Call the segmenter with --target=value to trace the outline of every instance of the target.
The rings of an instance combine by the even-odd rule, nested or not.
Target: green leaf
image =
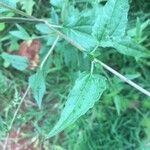
[[[75,69],[78,65],[79,64],[78,59],[79,55],[78,57],[78,51],[76,51],[76,49],[69,44],[67,43],[64,43],[60,44],[57,48],[61,53],[62,57],[63,55],[65,65],[68,67],[70,68],[68,69]]]
[[[1,56],[6,62],[10,64],[15,68],[18,70],[22,71],[26,69],[29,65],[29,63],[27,59],[27,58],[21,56],[13,55],[8,54],[4,52],[4,53],[1,54]]]
[[[83,47],[89,51],[95,47],[97,43],[95,39],[89,34],[85,32],[82,32],[77,29],[75,29],[63,28],[63,32],[70,38]]]
[[[135,57],[137,59],[142,58],[146,58],[150,57],[150,52],[145,48],[131,39],[130,37],[124,37],[120,40],[114,40],[116,39],[112,40],[114,39],[111,40],[101,41],[99,46],[104,47],[102,48],[108,47],[112,47],[116,49],[119,53],[129,56]]]
[[[65,0],[50,0],[50,3],[54,6],[60,8],[62,8],[62,4],[63,4]]]
[[[127,23],[127,16],[129,7],[128,4],[128,0],[108,0],[108,1],[105,6],[101,6],[99,10],[99,16],[97,18],[95,23],[93,27],[93,34],[97,39],[99,41],[104,40],[115,37],[115,38],[119,38],[123,36],[124,36]]]
[[[4,30],[5,28],[5,23],[0,23],[0,32]]]
[[[102,94],[106,88],[106,82],[104,77],[100,75],[95,75],[87,74],[83,73],[77,80],[73,88],[69,94],[68,99],[66,103],[65,107],[62,112],[59,120],[55,126],[49,134],[48,137],[51,137],[55,135],[60,132],[73,123],[81,116],[85,114],[89,109],[93,107],[95,102],[99,100]]]
[[[43,73],[41,70],[38,70],[37,73],[29,77],[29,84],[31,88],[33,96],[35,99],[39,107],[40,108],[41,108],[42,100],[45,93],[46,89],[45,81]]]
[[[143,34],[145,29],[149,26],[150,22],[150,19],[146,20],[145,22],[141,22],[139,18],[137,18],[136,27],[132,28],[127,31],[127,33],[130,37],[134,38],[134,39],[137,43],[141,43],[145,41],[146,40],[148,35],[144,34]]]
[[[0,3],[0,13],[5,12],[10,10],[5,8],[2,8],[1,7],[1,5],[2,3],[2,7],[3,7],[3,4],[13,8],[16,8],[16,3],[17,5],[18,0],[1,0]]]
[[[0,3],[2,3],[11,7],[17,8],[16,7],[16,3],[19,1],[17,0],[1,0]]]
[[[42,23],[38,23],[40,24],[36,24],[36,26],[35,26],[38,31],[42,34],[46,34],[49,35],[42,39],[45,39],[47,42],[46,46],[47,44],[47,46],[52,45],[56,38],[56,34],[46,25]]]
[[[113,47],[120,53],[125,55],[134,57],[138,59],[138,58],[145,57],[145,58],[150,57],[150,53],[147,49],[133,41],[129,38],[123,38],[123,40],[117,41],[113,41],[112,46]]]
[[[48,34],[52,33],[52,31],[48,26],[43,23],[38,23],[40,24],[36,24],[36,26],[35,26],[37,30],[41,32],[43,34]]]
[[[29,34],[27,32],[24,28],[17,24],[16,27],[17,25],[18,30],[8,32],[11,34],[11,35],[23,40],[29,40],[30,38]]]
[[[52,23],[57,24],[59,24],[59,17],[55,9],[52,7],[51,12],[51,19]]]
[[[89,51],[90,50],[94,48],[97,44],[97,42],[95,38],[91,35],[92,33],[93,17],[92,19],[93,14],[93,10],[79,12],[79,10],[74,8],[73,6],[68,6],[65,13],[64,18],[63,16],[64,28],[62,30],[66,35],[77,43],[81,45],[83,47]]]
[[[35,6],[35,2],[32,0],[20,0],[20,4],[22,5],[22,9],[25,10],[28,15],[32,15],[33,9],[34,4]]]

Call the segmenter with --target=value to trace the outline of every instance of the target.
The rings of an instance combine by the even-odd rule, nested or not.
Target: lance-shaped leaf
[[[148,58],[150,57],[150,53],[146,48],[134,41],[129,37],[123,37],[123,38],[119,40],[111,39],[113,40],[102,41],[100,42],[100,46],[103,47],[111,47],[115,48],[118,52],[124,55],[135,57],[136,59],[141,58]]]
[[[98,40],[99,41],[108,39],[113,37],[118,38],[122,37],[125,33],[125,31],[127,23],[127,16],[129,7],[128,4],[128,0],[108,0],[108,1],[105,6],[101,7],[100,8],[99,12],[99,16],[98,16],[96,21],[93,27],[93,34]]]
[[[20,56],[16,55],[11,55],[4,52],[4,53],[1,54],[1,56],[6,62],[10,64],[15,68],[18,70],[22,71],[26,69],[29,65],[29,62],[27,58],[25,57]]]
[[[64,23],[62,30],[68,37],[80,45],[84,48],[89,51],[94,48],[97,44],[97,42],[95,38],[90,34],[92,34],[93,18],[93,12],[92,10],[87,12],[88,11],[86,11],[79,12],[79,10],[75,8],[73,7],[75,6],[68,6],[65,11],[63,19]]]
[[[112,46],[113,47],[120,53],[122,53],[122,54],[134,57],[138,59],[139,58],[146,58],[150,57],[150,52],[145,48],[139,44],[135,42],[129,38],[125,37],[127,38],[122,39],[124,40],[117,41],[113,41]]]
[[[23,40],[29,40],[30,38],[30,36],[24,28],[17,24],[16,27],[17,25],[18,30],[8,32],[11,34],[11,35]]]
[[[5,28],[5,23],[0,23],[0,32],[4,30]]]
[[[32,15],[33,9],[34,4],[35,6],[35,2],[32,0],[21,0],[19,1],[22,6],[22,9],[25,10],[28,15]]]
[[[41,108],[42,100],[45,93],[46,89],[45,81],[43,73],[40,69],[38,72],[37,70],[37,73],[31,76],[30,76],[29,80],[29,84],[31,88],[33,96],[35,99],[39,107],[40,108]]]
[[[13,7],[15,8],[16,6],[17,0],[12,0],[14,1],[10,0],[1,0],[0,3],[1,3],[8,6]]]
[[[106,82],[104,77],[100,75],[95,75],[87,74],[83,73],[77,80],[73,88],[69,94],[68,99],[64,108],[62,112],[59,120],[48,136],[49,137],[53,136],[60,132],[73,123],[81,116],[85,114],[89,109],[93,107],[95,102],[99,100],[102,94],[106,88]]]
[[[0,0],[0,13],[8,11],[10,9],[5,9],[9,7],[10,7],[15,9],[16,7],[17,1],[19,0]],[[5,8],[5,6],[6,6],[6,7]]]

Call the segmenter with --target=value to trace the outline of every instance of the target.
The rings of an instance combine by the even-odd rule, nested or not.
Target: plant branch
[[[17,9],[13,7],[9,6],[6,4],[2,2],[0,2],[0,6],[1,6],[12,11],[13,12],[21,15],[31,19],[38,19],[34,17],[29,15],[24,12]]]
[[[33,23],[33,22],[36,23],[43,23],[44,22],[45,24],[45,20],[36,18],[32,19],[34,18],[30,18],[16,17],[1,17],[0,20],[0,22],[13,23],[11,22],[18,23],[30,22]],[[51,27],[56,28],[63,28],[61,26],[53,24],[49,24]]]
[[[105,69],[114,74],[122,80],[130,85],[144,94],[150,97],[150,92],[146,90],[132,81],[128,79],[127,78],[116,71],[99,60],[98,59],[94,59],[94,61],[102,65]],[[47,24],[49,28],[50,28],[63,38],[78,49],[83,52],[86,51],[82,46],[76,43],[71,39],[69,38],[65,35],[56,29],[53,29],[53,28],[49,26],[48,22],[45,22],[45,24]]]
[[[30,22],[41,23],[43,22],[43,20],[30,18],[16,17],[1,17],[0,19],[0,23],[1,22],[13,23],[12,22],[17,23],[28,22],[26,21]]]
[[[122,75],[118,72],[113,69],[99,60],[98,59],[94,59],[95,62],[100,64],[101,65],[107,70],[118,77],[122,80],[130,85],[144,94],[150,97],[150,92],[146,90],[132,81],[128,79],[124,76]]]
[[[58,30],[54,28],[50,25],[48,21],[44,21],[43,19],[43,23],[45,23],[49,28],[55,32],[61,37],[67,41],[69,43],[75,47],[82,52],[83,52],[87,50],[84,48],[76,42],[72,40],[72,39],[68,37],[64,34]]]

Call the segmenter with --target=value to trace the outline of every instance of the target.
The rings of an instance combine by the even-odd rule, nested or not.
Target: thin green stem
[[[23,96],[20,101],[16,110],[14,114],[10,124],[9,127],[9,131],[11,130],[15,120],[20,109],[22,104],[30,89],[30,86],[28,86]],[[4,145],[3,150],[6,150],[9,137],[9,133],[8,134],[5,141]]]
[[[22,98],[21,99],[19,104],[15,112],[9,127],[9,129],[10,131],[12,127],[16,117],[18,113],[23,102],[29,91],[30,87],[31,86],[28,86]]]
[[[92,50],[91,54],[95,54],[94,53],[97,49],[99,46],[100,45],[96,45],[94,49]]]
[[[11,22],[18,23],[29,22],[42,23],[43,23],[43,20],[38,19],[37,21],[37,19],[29,18],[15,17],[1,17],[0,19],[0,23],[1,22],[13,23]]]
[[[91,72],[90,70],[91,74],[93,74],[95,62],[93,60],[91,63]]]
[[[0,20],[0,22],[13,23],[11,22],[18,23],[30,22],[39,23],[45,23],[45,20],[36,18],[29,18],[15,17],[1,17]],[[62,28],[62,26],[53,24],[50,24],[51,27],[56,28]]]
[[[40,67],[41,71],[43,67],[49,56],[51,54],[55,47],[59,39],[59,36],[57,36],[57,37],[50,49],[45,57],[41,63]]]

